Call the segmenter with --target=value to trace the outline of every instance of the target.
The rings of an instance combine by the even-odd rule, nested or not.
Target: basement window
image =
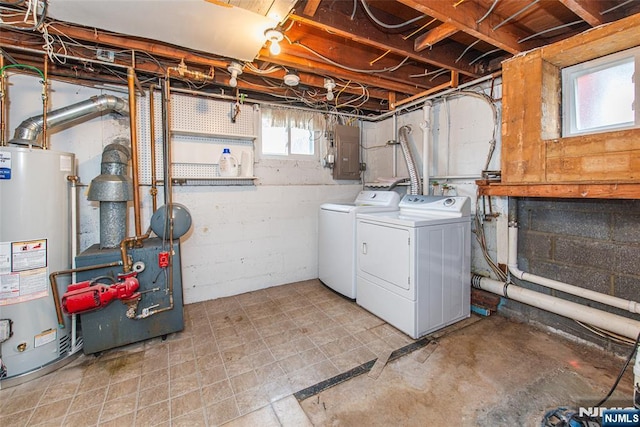
[[[635,77],[636,70],[640,68],[640,48],[631,49],[562,69],[563,136],[571,136],[640,127],[640,116],[636,107],[636,101],[640,92],[638,83]]]
[[[278,109],[272,109],[262,108],[262,154],[268,156],[282,156],[303,158],[315,155],[315,129],[322,129],[323,125],[319,122],[322,116],[316,113],[301,111]]]

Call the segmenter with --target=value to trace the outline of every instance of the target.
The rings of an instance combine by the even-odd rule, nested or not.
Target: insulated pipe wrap
[[[399,129],[400,139],[400,145],[406,162],[410,180],[410,187],[408,195],[418,195],[422,194],[422,184],[417,170],[416,163],[411,151],[408,140],[408,135],[412,128],[406,124]]]
[[[46,122],[47,129],[51,130],[56,127],[72,122],[88,115],[105,111],[113,111],[125,115],[128,111],[128,105],[126,101],[112,95],[101,95],[92,97],[87,100],[58,109],[47,113]],[[15,130],[13,139],[9,140],[9,144],[42,146],[42,143],[37,141],[43,130],[43,125],[45,120],[43,115],[39,115],[24,120]]]

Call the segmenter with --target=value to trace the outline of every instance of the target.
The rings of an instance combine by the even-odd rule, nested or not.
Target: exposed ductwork
[[[106,146],[103,151],[101,166],[101,174],[92,180],[88,193],[88,200],[100,202],[100,248],[117,248],[126,236],[127,201],[133,200],[133,188],[131,180],[127,175],[127,167],[130,156],[130,151],[128,147],[119,143],[113,143]]]
[[[58,109],[47,113],[46,122],[46,128],[50,130],[56,127],[67,124],[92,114],[107,111],[113,111],[125,115],[128,111],[128,105],[127,101],[112,95],[101,95],[92,97],[87,100]],[[39,115],[24,120],[16,129],[13,137],[8,144],[42,146],[42,142],[38,142],[38,139],[43,130],[45,120],[43,115]]]
[[[408,194],[413,195],[418,195],[422,194],[422,185],[420,177],[418,174],[417,166],[409,145],[408,135],[411,131],[411,128],[408,124],[399,128],[400,140],[400,144],[406,162],[410,180],[410,186]]]

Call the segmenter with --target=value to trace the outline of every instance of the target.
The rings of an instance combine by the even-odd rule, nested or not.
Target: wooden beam
[[[284,51],[275,58],[270,56],[268,49],[263,49],[258,55],[257,59],[312,73],[317,73],[321,71],[329,75],[346,80],[356,81],[366,85],[395,91],[399,93],[410,94],[418,93],[421,89],[413,85],[386,79],[382,76],[365,74],[344,70],[343,68],[297,56],[292,55]]]
[[[304,15],[313,17],[315,14],[320,4],[320,0],[308,0],[303,10]]]
[[[543,59],[560,68],[573,65],[640,45],[640,13],[610,23],[584,32],[572,37],[541,48],[543,55]]]
[[[478,182],[478,195],[483,196],[537,197],[554,198],[579,198],[586,199],[590,198],[605,199],[640,199],[640,183],[620,183],[608,184],[590,183],[568,184],[549,184],[517,185],[496,183],[486,184],[482,182]]]
[[[438,68],[454,69],[467,76],[475,78],[480,76],[481,72],[477,66],[469,66],[467,61],[456,61],[465,48],[461,45],[450,43],[445,46],[436,45],[431,49],[420,52],[415,52],[413,42],[409,39],[405,40],[400,36],[392,36],[380,30],[365,19],[351,21],[348,14],[343,14],[321,7],[316,13],[313,19],[294,14],[290,15],[290,19],[307,27],[316,28],[326,33],[327,37],[332,37],[336,43],[342,38],[377,49],[382,53],[388,50],[397,55],[409,58],[417,62],[432,65]],[[343,6],[347,2],[335,2],[334,7]]]
[[[496,23],[497,15],[493,14],[487,19],[479,23],[476,22],[487,12],[476,2],[467,1],[455,6],[455,1],[425,0],[397,0],[403,4],[441,21],[455,26],[460,30],[508,52],[512,54],[516,54],[541,45],[542,41],[531,41],[524,43],[518,43],[519,39],[531,35],[513,26],[505,26],[493,31],[492,26]]]
[[[439,42],[451,36],[459,31],[458,27],[449,23],[445,23],[429,31],[425,34],[415,39],[414,46],[414,50],[418,52],[430,47]]]
[[[607,15],[602,15],[599,13],[613,6],[613,2],[601,0],[559,0],[561,3],[590,25],[594,27],[602,24],[608,22]],[[610,18],[611,14],[609,14]]]

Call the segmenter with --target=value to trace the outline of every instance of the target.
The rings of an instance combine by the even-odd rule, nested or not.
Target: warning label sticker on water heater
[[[0,179],[11,179],[11,167],[12,169],[11,160],[11,152],[4,151],[0,151]]]
[[[47,239],[31,241],[17,242],[0,242],[0,306],[18,303],[48,296]]]

